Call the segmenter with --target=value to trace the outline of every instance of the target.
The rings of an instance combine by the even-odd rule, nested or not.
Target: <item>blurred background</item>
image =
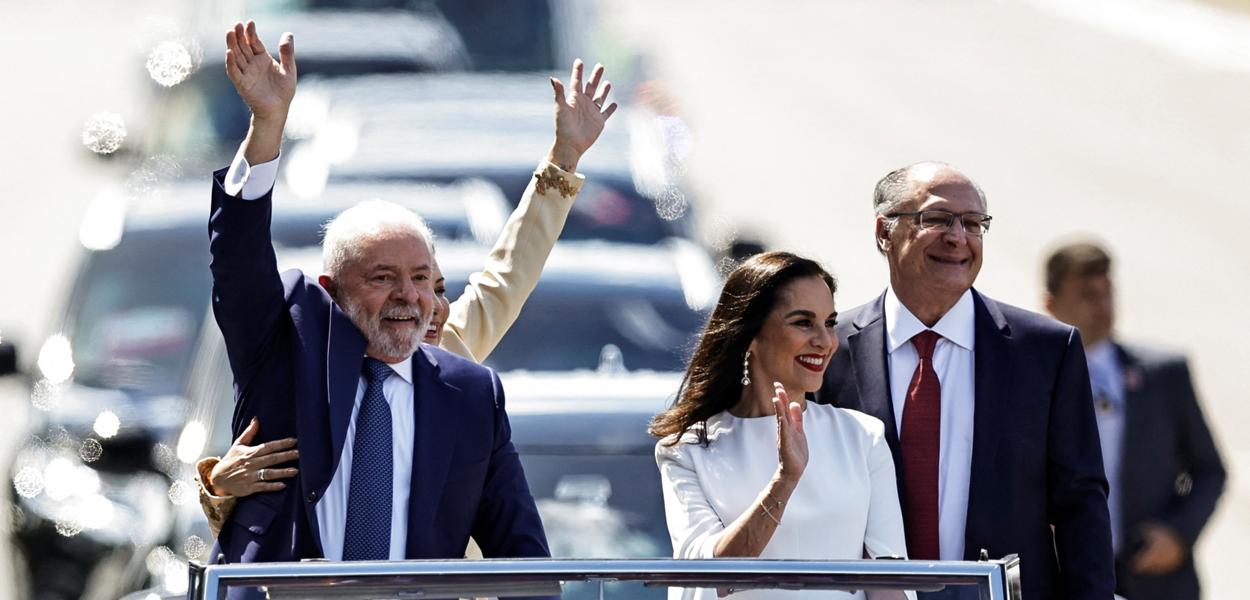
[[[589,179],[537,294],[489,364],[505,373],[521,450],[557,553],[569,556],[652,556],[668,554],[656,474],[642,425],[673,393],[685,343],[707,314],[723,273],[741,256],[759,248],[792,250],[819,258],[841,279],[838,305],[849,309],[881,293],[887,268],[872,246],[871,187],[888,170],[926,158],[953,162],[979,181],[995,218],[977,288],[996,299],[1041,311],[1043,256],[1059,242],[1088,237],[1105,242],[1115,255],[1120,336],[1188,352],[1204,409],[1231,474],[1223,498],[1196,551],[1207,598],[1241,598],[1237,567],[1250,535],[1250,439],[1239,435],[1250,422],[1243,371],[1250,358],[1244,298],[1250,290],[1250,254],[1242,243],[1250,216],[1250,3],[1243,0],[1033,0],[1011,3],[881,1],[792,2],[292,0],[257,1],[6,2],[0,57],[3,174],[9,188],[0,216],[0,372],[13,355],[17,374],[0,378],[0,471],[10,480],[0,521],[0,598],[115,598],[139,589],[177,594],[187,559],[204,559],[211,541],[195,500],[192,462],[229,444],[229,380],[208,310],[206,223],[209,171],[227,164],[246,129],[247,113],[223,75],[223,33],[235,20],[253,18],[272,51],[282,30],[295,31],[301,83],[288,128],[275,229],[284,265],[316,265],[317,223],[357,200],[378,196],[403,201],[431,218],[453,299],[481,260],[551,138],[549,73],[565,78],[573,56],[605,64],[622,110],[581,164]],[[568,417],[590,411],[620,430],[591,454]],[[576,320],[547,321],[564,306],[592,307]],[[620,378],[625,384],[589,399],[596,378]],[[654,489],[642,494],[627,483],[656,478]],[[561,536],[589,522],[597,534]],[[567,352],[533,352],[541,343]]]

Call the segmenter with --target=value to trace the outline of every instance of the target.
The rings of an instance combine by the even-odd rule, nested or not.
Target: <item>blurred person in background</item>
[[[1225,483],[1226,471],[1200,408],[1185,357],[1149,347],[1129,345],[1114,338],[1115,300],[1111,276],[1112,258],[1104,248],[1094,243],[1073,243],[1058,248],[1045,260],[1045,309],[1056,318],[1079,328],[1084,342],[1105,466],[1110,486],[1109,502],[1117,573],[1117,592],[1129,599],[1197,599],[1201,593],[1191,550],[1214,510]]]
[[[270,57],[251,22],[227,32],[227,75],[253,113],[251,127],[231,167],[215,172],[210,230],[215,314],[222,330],[236,382],[237,406],[233,430],[240,433],[254,416],[266,424],[257,437],[264,441],[303,435],[297,476],[289,487],[240,499],[221,531],[213,557],[230,563],[324,558],[349,560],[461,557],[471,532],[487,556],[547,556],[546,539],[510,436],[501,387],[495,372],[451,353],[420,344],[431,323],[436,301],[433,288],[433,243],[421,218],[395,205],[371,201],[346,210],[327,225],[323,251],[326,272],[314,281],[296,270],[279,276],[268,230],[273,179],[255,172],[276,167],[285,121],[296,86],[294,39],[284,33],[277,61]],[[577,79],[569,109],[575,121],[606,120],[601,97],[586,93]],[[584,153],[598,132],[574,144]],[[552,79],[553,90],[562,97],[561,83]],[[557,155],[552,163],[569,164]]]
[[[835,560],[858,559],[864,556],[906,556],[905,541],[893,466],[882,421],[862,413],[808,402],[805,395],[820,388],[824,368],[837,347],[834,279],[814,261],[783,252],[770,252],[749,258],[728,276],[719,301],[697,344],[673,407],[654,418],[649,431],[660,439],[655,452],[663,489],[666,518],[676,558],[748,557]],[[671,589],[672,597],[715,598],[715,589]],[[733,597],[773,598],[779,591],[738,591]],[[804,592],[803,597],[852,597],[844,592]]]
[[[571,77],[573,95],[567,95],[560,82],[554,81],[555,139],[548,157],[539,163],[521,199],[488,256],[483,270],[470,276],[463,294],[453,303],[449,303],[437,256],[433,256],[435,303],[433,317],[423,341],[479,363],[486,359],[514,322],[537,283],[546,260],[556,242],[585,178],[575,170],[585,149],[578,145],[585,139],[593,143],[618,105],[604,103],[611,89],[611,81],[602,80],[604,68],[597,64],[588,81],[582,85],[584,64],[576,60]],[[213,532],[217,533],[239,498],[255,493],[285,489],[282,480],[296,476],[298,468],[279,466],[298,458],[294,437],[251,445],[261,423],[253,420],[223,457],[207,457],[197,464],[201,503]],[[589,119],[575,119],[574,107],[577,102],[592,103],[603,108]],[[252,180],[263,175],[267,179],[258,186],[271,188],[276,174],[276,158],[272,169],[253,166]]]
[[[888,288],[875,300],[845,313],[837,327],[838,347],[824,378],[818,401],[866,412],[882,420],[896,466],[910,558],[925,560],[977,560],[982,550],[995,558],[1017,553],[1021,558],[1025,598],[1044,600],[1110,600],[1114,583],[1107,491],[1084,354],[1076,328],[988,298],[972,288],[982,264],[983,241],[991,220],[983,192],[967,175],[944,163],[924,162],[894,170],[878,182],[874,195],[876,245],[889,264]]]

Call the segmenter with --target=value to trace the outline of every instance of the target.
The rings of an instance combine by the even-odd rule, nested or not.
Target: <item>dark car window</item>
[[[152,394],[174,394],[180,390],[208,304],[211,284],[208,274],[209,257],[206,236],[201,228],[185,228],[130,232],[113,249],[89,253],[80,271],[67,317],[67,325],[74,354],[76,381],[89,386],[136,390]]]
[[[625,368],[631,370],[679,371],[683,369],[691,342],[703,323],[706,316],[687,307],[680,289],[652,289],[622,285],[577,285],[550,280],[541,281],[511,328],[484,363],[500,371],[519,370],[557,371],[577,369],[596,369],[606,353],[619,353]],[[465,289],[462,283],[447,286],[449,291]]]
[[[685,218],[666,220],[657,213],[655,200],[639,193],[630,179],[617,175],[607,175],[588,172],[583,186],[563,228],[560,239],[565,241],[600,240],[625,243],[654,244],[670,237],[688,237]],[[346,181],[373,179],[384,181],[426,182],[448,186],[469,177],[482,178],[496,185],[514,209],[533,176],[523,168],[503,173],[493,170],[443,175],[429,173],[390,175],[371,174],[367,177],[339,176],[335,180]]]

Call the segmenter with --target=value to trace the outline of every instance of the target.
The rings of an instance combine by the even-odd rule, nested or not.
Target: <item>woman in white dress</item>
[[[750,258],[729,275],[717,305],[695,349],[673,407],[655,417],[649,431],[658,438],[655,457],[661,474],[667,522],[676,558],[749,557],[826,560],[905,555],[905,539],[893,464],[881,421],[863,413],[805,401],[805,394],[820,389],[824,370],[837,346],[834,278],[813,261],[787,253],[773,251]],[[765,590],[735,593],[734,598],[777,598],[789,593]],[[715,590],[674,590],[676,596],[715,599]],[[850,593],[802,592],[803,597],[848,598]]]

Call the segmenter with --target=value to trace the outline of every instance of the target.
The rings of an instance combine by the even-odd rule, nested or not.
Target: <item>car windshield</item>
[[[655,244],[667,238],[688,236],[684,215],[671,219],[660,217],[655,200],[640,193],[628,177],[617,175],[587,172],[585,182],[571,210],[560,236],[562,241],[595,240],[642,244]],[[513,208],[518,204],[532,176],[526,168],[522,167],[505,172],[488,169],[483,171],[443,175],[425,173],[419,174],[372,175],[368,178],[389,181],[424,182],[447,186],[472,177],[484,179],[498,187]],[[337,177],[338,181],[356,181],[356,176]]]
[[[627,370],[682,371],[693,339],[705,320],[704,315],[688,307],[680,290],[659,290],[628,286],[574,285],[561,282],[541,281],[511,328],[484,363],[500,371],[518,370],[555,371],[596,368],[605,363],[620,363]],[[462,284],[448,286],[448,291],[464,289]]]
[[[80,271],[67,320],[75,365],[75,381],[88,386],[134,390],[150,394],[173,394],[179,392],[208,305],[211,284],[208,275],[209,256],[206,237],[200,229],[183,228],[130,232],[113,249],[89,253]]]

